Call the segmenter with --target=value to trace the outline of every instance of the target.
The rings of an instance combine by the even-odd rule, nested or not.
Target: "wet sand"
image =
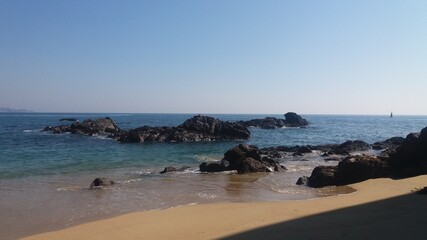
[[[58,231],[31,236],[25,239],[170,239],[225,239],[229,240],[240,239],[424,239],[427,234],[427,230],[424,226],[427,215],[427,196],[414,194],[413,190],[427,186],[427,175],[400,180],[382,179],[369,180],[365,182],[349,185],[358,191],[350,194],[306,200],[292,200],[276,202],[238,203],[224,203],[181,206],[164,210],[154,210],[142,212],[137,212],[99,221],[84,224]]]

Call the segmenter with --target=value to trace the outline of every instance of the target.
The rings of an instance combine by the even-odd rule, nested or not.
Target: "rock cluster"
[[[289,112],[284,115],[286,119],[280,119],[273,117],[267,117],[263,119],[254,119],[247,121],[239,121],[239,123],[247,127],[256,127],[264,129],[272,129],[286,127],[303,127],[309,125],[309,122],[297,114],[292,112]]]
[[[108,117],[94,120],[88,119],[82,122],[73,122],[70,126],[62,125],[53,127],[51,126],[46,127],[43,131],[50,131],[54,133],[60,133],[69,132],[73,134],[88,135],[104,135],[117,140],[123,143],[148,142],[186,142],[209,141],[217,141],[244,140],[249,139],[250,133],[247,128],[236,122],[228,122],[205,116],[198,115],[187,120],[182,124],[176,127],[155,127],[145,126],[133,129],[127,131],[120,129],[114,121]]]
[[[182,124],[176,127],[152,127],[146,126],[130,130],[125,133],[122,133],[118,139],[118,141],[126,143],[133,142],[187,142],[210,141],[219,141],[242,140],[250,139],[250,133],[247,128],[235,122],[228,122],[205,116],[197,115],[192,118],[187,120]]]
[[[259,149],[256,146],[244,144],[241,144],[229,150],[224,154],[224,158],[219,162],[202,163],[199,167],[201,172],[216,172],[236,170],[239,173],[263,172],[283,171],[287,169],[276,161],[270,158],[261,156]]]
[[[387,161],[376,156],[362,155],[348,156],[336,166],[319,166],[314,169],[310,177],[308,177],[307,185],[311,187],[320,187],[332,185],[344,185],[362,181],[373,178],[385,177],[389,175],[389,166]]]
[[[380,143],[375,143],[376,148],[380,149],[384,147],[388,147],[387,151],[388,155],[378,156],[371,156],[365,155],[349,156],[339,162],[338,166],[318,166],[312,172],[310,177],[303,177],[298,180],[298,184],[306,184],[311,187],[320,187],[332,185],[344,185],[362,181],[373,178],[386,177],[398,178],[415,176],[422,174],[427,174],[427,128],[423,128],[421,133],[410,133],[403,141],[399,138],[392,138]]]
[[[43,129],[45,131],[50,131],[54,133],[61,133],[70,132],[73,134],[90,135],[88,136],[97,135],[105,135],[118,134],[121,130],[117,125],[111,118],[107,117],[108,118],[102,118],[94,120],[88,119],[82,122],[74,122],[69,126],[65,125],[55,126],[56,127],[49,126]]]

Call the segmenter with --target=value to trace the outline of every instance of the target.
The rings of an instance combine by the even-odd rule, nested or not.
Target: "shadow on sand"
[[[251,230],[222,238],[222,240],[237,240],[266,239],[273,240],[277,239],[290,240],[326,239],[330,240],[337,239],[383,239],[392,240],[427,239],[427,195],[421,195],[413,193],[357,206],[355,206],[336,210],[298,219],[283,222]]]

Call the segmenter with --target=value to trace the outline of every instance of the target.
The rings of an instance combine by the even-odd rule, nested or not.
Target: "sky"
[[[0,107],[24,108],[40,112],[111,112],[134,113],[245,113],[278,114],[291,111],[304,114],[378,114],[427,115],[427,1],[362,0],[354,1],[263,0],[161,1],[91,1],[0,0]]]

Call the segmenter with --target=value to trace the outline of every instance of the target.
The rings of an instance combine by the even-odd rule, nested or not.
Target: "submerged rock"
[[[182,172],[190,168],[191,167],[184,166],[178,169],[172,166],[168,166],[170,167],[165,167],[163,171],[162,171],[158,173],[163,174],[171,172]]]
[[[92,182],[89,188],[90,189],[97,189],[101,188],[105,186],[110,186],[116,183],[112,180],[105,178],[95,178]]]
[[[305,176],[304,176],[302,177],[301,177],[297,180],[296,185],[308,185],[309,177]]]
[[[235,170],[239,173],[262,172],[283,171],[287,169],[276,161],[267,157],[262,157],[259,150],[256,146],[244,144],[241,144],[229,150],[224,154],[224,158],[219,162],[208,163],[204,162],[199,167],[201,172],[215,172]]]

